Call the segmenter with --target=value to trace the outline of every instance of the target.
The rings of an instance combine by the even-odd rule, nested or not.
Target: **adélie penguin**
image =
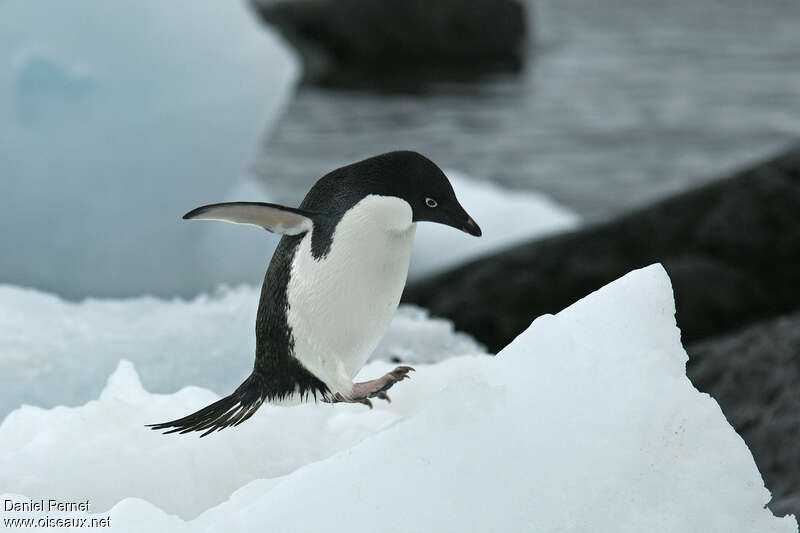
[[[318,179],[298,208],[255,202],[232,202],[203,206],[189,212],[182,218],[218,220],[255,225],[283,235],[270,262],[263,282],[256,320],[256,351],[253,371],[233,393],[192,414],[173,421],[149,425],[166,433],[200,431],[206,434],[245,422],[264,403],[287,404],[313,399],[331,403],[356,402],[372,406],[370,398],[390,399],[386,391],[407,376],[412,367],[400,366],[380,378],[358,383],[352,381],[382,338],[399,303],[407,277],[417,221],[443,223],[479,237],[481,230],[458,202],[450,182],[436,164],[420,154],[408,150],[386,153],[335,170]]]

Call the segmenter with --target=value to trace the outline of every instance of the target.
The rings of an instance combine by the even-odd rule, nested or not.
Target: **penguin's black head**
[[[411,151],[396,151],[376,156],[336,170],[323,177],[314,188],[320,187],[335,189],[330,191],[346,205],[355,203],[368,194],[375,194],[400,197],[411,205],[413,222],[428,221],[448,225],[475,236],[482,236],[480,228],[460,204],[447,177],[437,165],[421,154]]]
[[[400,175],[398,179],[402,184],[406,175],[405,185],[400,187],[400,197],[404,199],[411,205],[413,214],[413,221],[427,221],[440,223],[454,227],[475,236],[481,236],[482,232],[479,227],[458,201],[450,181],[436,164],[420,154],[411,151],[386,154],[390,159],[397,158]]]

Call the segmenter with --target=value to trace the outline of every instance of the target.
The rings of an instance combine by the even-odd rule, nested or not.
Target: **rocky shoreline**
[[[778,515],[790,513],[798,515],[800,510],[800,441],[797,437],[800,433],[800,312],[787,315],[750,325],[743,330],[690,345],[687,349],[691,359],[687,365],[687,374],[697,388],[712,395],[719,404],[726,416],[752,452],[766,485],[772,491],[773,500],[769,507]]]

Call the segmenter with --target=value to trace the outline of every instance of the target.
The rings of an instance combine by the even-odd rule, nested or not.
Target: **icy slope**
[[[244,0],[169,2],[138,0],[46,2],[41,0],[7,0],[0,2],[0,225],[6,230],[0,242],[0,281],[40,288],[70,297],[154,294],[196,294],[223,281],[250,281],[247,271],[235,272],[236,261],[228,265],[227,273],[217,266],[220,260],[197,249],[203,232],[187,230],[179,216],[195,206],[219,200],[244,175],[262,137],[289,95],[299,70],[295,59],[272,31],[259,23]]]
[[[454,170],[446,170],[459,201],[482,229],[483,235],[479,238],[455,231],[451,227],[429,223],[418,224],[409,277],[413,279],[427,275],[518,243],[556,232],[569,230],[578,226],[580,220],[577,214],[555,202],[545,195],[531,191],[515,191],[504,189],[492,183],[479,181]]]
[[[28,289],[0,285],[0,419],[23,403],[44,407],[81,404],[99,395],[108,376],[122,358],[133,362],[147,390],[158,392],[173,392],[187,385],[202,386],[224,395],[233,391],[251,370],[255,351],[255,320],[259,291],[251,286],[220,290],[213,296],[200,296],[188,301],[139,298],[120,300],[88,300],[80,303],[66,302],[55,296]],[[434,362],[451,356],[486,353],[471,337],[454,332],[450,321],[428,318],[426,311],[402,305],[372,359],[399,358],[408,363]],[[267,238],[261,230],[259,237]]]
[[[205,388],[189,387],[170,395],[151,394],[143,390],[132,364],[122,361],[98,399],[76,408],[59,407],[49,410],[25,406],[8,415],[0,427],[0,491],[53,498],[90,500],[95,512],[105,512],[119,501],[132,496],[151,501],[168,512],[189,519],[229,498],[234,491],[254,480],[277,478],[310,463],[351,448],[366,437],[382,430],[409,413],[428,396],[459,376],[470,373],[485,356],[452,359],[430,368],[420,365],[413,386],[392,393],[393,404],[376,405],[372,411],[361,405],[330,406],[308,404],[290,408],[265,405],[253,418],[255,424],[244,424],[233,431],[216,434],[211,438],[165,436],[145,428],[144,424],[179,417],[219,398]],[[369,365],[363,371],[364,377],[377,377],[394,366],[378,361]]]
[[[141,423],[181,414],[216,397],[193,387],[165,397],[143,391],[130,365],[122,364],[99,399],[77,408],[22,408],[10,414],[0,426],[0,488],[32,498],[66,497],[91,500],[99,517],[117,499],[130,495],[109,511],[116,531],[434,531],[795,532],[798,526],[792,517],[776,518],[763,506],[770,499],[748,450],[726,421],[714,399],[695,390],[683,373],[686,358],[674,320],[674,304],[668,277],[659,265],[626,275],[555,316],[543,316],[495,358],[474,357],[453,358],[433,366],[420,366],[412,381],[403,382],[393,392],[394,403],[369,411],[360,406],[265,407],[245,425],[204,438],[163,436],[141,429]],[[364,378],[383,372],[387,364],[374,362],[363,371]],[[174,515],[189,517],[209,509],[189,523]],[[228,501],[210,508],[240,486]]]

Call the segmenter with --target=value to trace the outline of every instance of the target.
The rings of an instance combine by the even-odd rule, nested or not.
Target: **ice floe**
[[[109,515],[118,531],[386,531],[515,531],[796,532],[794,517],[775,518],[764,506],[770,498],[750,453],[711,397],[696,390],[685,376],[686,357],[674,319],[674,305],[669,278],[659,265],[628,274],[554,316],[542,316],[497,356],[454,357],[433,365],[419,365],[413,378],[394,387],[392,404],[378,403],[372,412],[361,405],[264,407],[244,425],[207,436],[166,436],[145,430],[141,424],[181,415],[218,397],[194,386],[169,395],[152,394],[143,389],[131,364],[121,362],[98,399],[77,407],[38,408],[27,406],[13,411],[0,426],[0,487],[11,500],[50,498],[92,501],[94,517]],[[392,365],[375,361],[363,369],[362,377],[377,375]]]

